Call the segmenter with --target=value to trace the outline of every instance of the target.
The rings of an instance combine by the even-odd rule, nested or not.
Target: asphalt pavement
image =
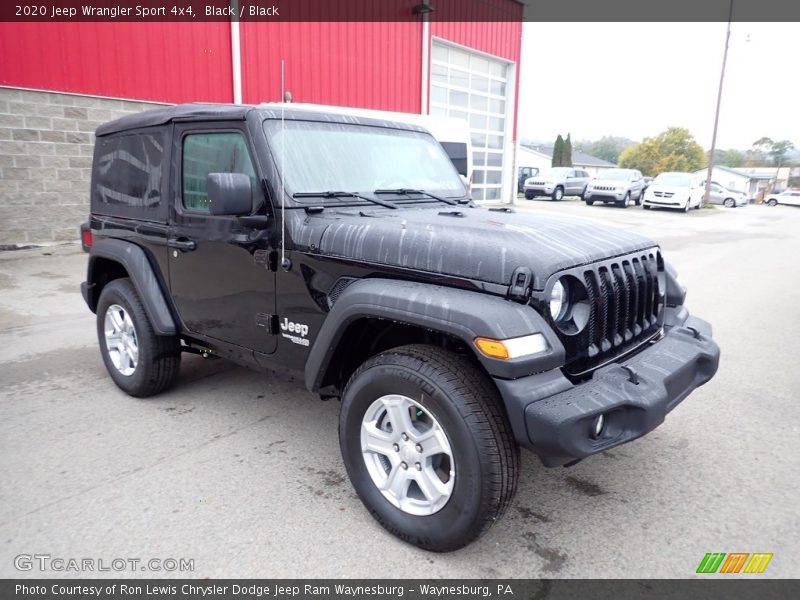
[[[584,205],[576,201],[518,200],[518,209],[581,217],[645,233],[657,240],[689,289],[687,303],[692,312],[712,322],[723,356],[717,377],[686,399],[656,431],[641,439],[568,468],[545,469],[534,456],[524,452],[517,496],[506,515],[478,542],[451,554],[432,554],[407,545],[385,532],[365,511],[348,482],[337,442],[338,402],[324,402],[304,390],[296,373],[257,374],[223,361],[185,356],[178,386],[148,401],[129,398],[106,375],[97,346],[94,317],[84,305],[77,287],[85,274],[86,257],[75,244],[0,253],[0,577],[77,576],[72,572],[17,570],[13,562],[18,555],[46,554],[54,558],[90,558],[109,566],[114,559],[194,559],[193,572],[127,570],[95,573],[99,575],[225,577],[692,577],[706,552],[767,552],[775,555],[762,577],[800,577],[800,369],[797,361],[800,326],[800,208],[755,206],[676,213]]]

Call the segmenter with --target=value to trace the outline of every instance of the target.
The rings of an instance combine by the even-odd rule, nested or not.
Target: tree
[[[624,137],[604,136],[598,140],[593,142],[583,142],[575,146],[577,149],[609,162],[617,164],[622,151],[631,146],[636,145],[634,141]]]
[[[779,168],[786,162],[785,159],[787,154],[794,149],[794,144],[788,140],[780,140],[772,143],[771,147],[768,153],[772,160],[774,165]]]
[[[562,166],[564,150],[564,141],[560,133],[556,140],[554,145],[551,166],[556,167]]]
[[[571,135],[569,132],[565,141],[564,146],[562,157],[562,166],[571,167],[573,166],[572,157],[572,150]]]
[[[687,129],[676,127],[671,127],[653,138],[645,138],[640,144],[625,149],[620,156],[619,165],[624,168],[631,168],[640,170],[645,175],[653,176],[666,171],[678,171],[691,172],[702,168],[706,163],[706,154]]]
[[[734,149],[726,150],[720,164],[732,168],[736,168],[741,167],[745,165],[745,154],[738,150]]]

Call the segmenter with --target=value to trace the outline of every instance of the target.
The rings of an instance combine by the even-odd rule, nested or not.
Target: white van
[[[428,130],[435,139],[440,143],[458,172],[465,180],[469,189],[471,188],[473,173],[472,146],[468,123],[463,119],[439,116],[408,113],[306,103],[291,103],[283,106],[289,107],[293,110],[303,110],[329,112],[360,117],[380,119],[421,126]],[[278,109],[282,103],[262,103],[262,106],[267,106]]]

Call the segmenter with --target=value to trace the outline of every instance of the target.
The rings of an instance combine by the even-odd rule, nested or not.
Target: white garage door
[[[475,200],[499,200],[501,197],[507,125],[506,121],[509,109],[513,108],[508,105],[508,84],[509,70],[508,63],[434,40],[432,46],[430,93],[430,114],[462,118],[469,122],[471,134],[474,165],[472,195]]]

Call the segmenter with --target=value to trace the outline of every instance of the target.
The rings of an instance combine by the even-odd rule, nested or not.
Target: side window
[[[206,178],[209,173],[243,173],[251,178],[251,187],[254,192],[257,188],[254,167],[246,141],[242,133],[234,132],[210,132],[185,135],[183,140],[182,159],[182,202],[185,209],[201,212],[209,212],[209,204],[206,187]]]

